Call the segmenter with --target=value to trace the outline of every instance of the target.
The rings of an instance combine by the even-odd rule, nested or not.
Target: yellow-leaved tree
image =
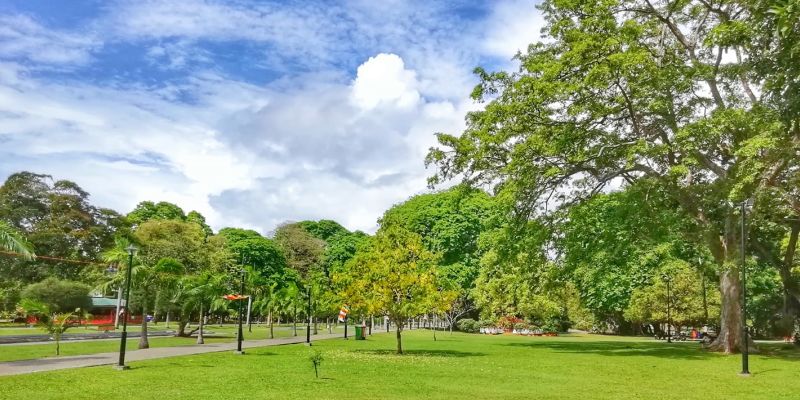
[[[334,280],[344,301],[350,305],[352,309],[375,315],[385,315],[396,325],[397,353],[403,354],[401,334],[408,319],[428,312],[439,297],[436,269],[438,256],[426,249],[420,236],[408,230],[394,226],[383,226],[355,255],[346,265],[343,272],[335,275]]]

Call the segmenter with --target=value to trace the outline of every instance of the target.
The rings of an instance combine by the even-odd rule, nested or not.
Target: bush
[[[497,325],[496,321],[492,320],[482,320],[478,322],[478,326],[483,328],[492,327],[496,327]]]
[[[48,307],[53,312],[59,313],[68,312],[73,312],[77,309],[88,310],[92,304],[89,295],[90,289],[87,285],[77,282],[56,279],[51,277],[37,283],[27,286],[22,292],[20,297],[24,300],[30,300],[42,303]]]
[[[478,333],[481,327],[478,322],[472,319],[466,318],[458,321],[457,326],[458,330],[467,333]]]

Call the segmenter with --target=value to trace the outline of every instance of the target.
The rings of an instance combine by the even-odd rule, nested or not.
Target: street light
[[[127,322],[130,314],[129,305],[131,282],[132,263],[134,255],[138,249],[131,244],[125,249],[129,255],[128,266],[126,273],[125,296],[125,302],[123,320],[123,326],[121,335],[120,348],[118,363],[114,368],[118,370],[127,370],[129,367],[125,365],[125,357],[127,337]]]
[[[749,367],[749,341],[747,323],[747,313],[746,308],[747,304],[746,285],[746,245],[747,241],[746,226],[746,214],[747,208],[752,206],[754,200],[748,199],[741,202],[741,244],[740,248],[741,258],[742,290],[742,307],[741,311],[742,315],[743,339],[742,354],[742,368],[741,375],[746,376],[750,376]]]
[[[310,282],[307,286],[308,309],[308,314],[306,334],[306,344],[311,347],[311,336],[312,312],[312,297],[311,286]]]
[[[238,328],[237,345],[237,349],[235,353],[240,355],[244,354],[242,349],[243,333],[243,299],[240,298],[238,301],[239,302],[238,309]],[[243,268],[239,271],[241,275],[240,284],[240,296],[244,296],[245,284],[245,276],[246,270]]]
[[[668,319],[667,332],[667,342],[670,343],[672,342],[671,337],[671,281],[671,277],[666,274],[662,274],[662,280],[666,281],[667,287],[667,315]]]

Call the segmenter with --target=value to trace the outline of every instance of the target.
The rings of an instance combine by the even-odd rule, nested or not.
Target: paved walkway
[[[64,369],[117,364],[119,352],[73,356],[4,362],[0,362],[0,376],[24,374],[29,373]],[[130,350],[126,352],[126,364],[130,362],[170,357],[217,352],[232,351],[236,350],[236,342],[229,342],[197,345],[155,348],[140,350]],[[243,349],[301,343],[305,342],[305,335],[295,337],[258,340],[247,340],[243,342]],[[312,337],[312,341],[340,338],[344,337],[340,333],[333,334],[319,334]]]

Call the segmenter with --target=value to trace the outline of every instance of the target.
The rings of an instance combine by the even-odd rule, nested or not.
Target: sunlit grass
[[[105,399],[186,399],[209,398],[240,399],[286,399],[290,398],[345,399],[357,398],[388,399],[418,398],[433,399],[796,399],[800,389],[800,363],[796,360],[797,350],[769,345],[770,355],[751,355],[752,378],[739,377],[740,357],[705,352],[695,343],[688,342],[669,344],[648,339],[618,338],[598,336],[568,337],[531,337],[440,334],[437,342],[427,330],[404,333],[406,355],[394,355],[394,334],[375,335],[364,341],[334,339],[316,342],[314,349],[323,352],[320,380],[314,377],[313,365],[308,359],[311,349],[302,345],[290,345],[249,350],[243,357],[228,352],[179,357],[132,363],[132,370],[121,372],[106,366],[0,378],[0,398],[26,398],[34,392],[37,399],[94,398],[100,392]]]

